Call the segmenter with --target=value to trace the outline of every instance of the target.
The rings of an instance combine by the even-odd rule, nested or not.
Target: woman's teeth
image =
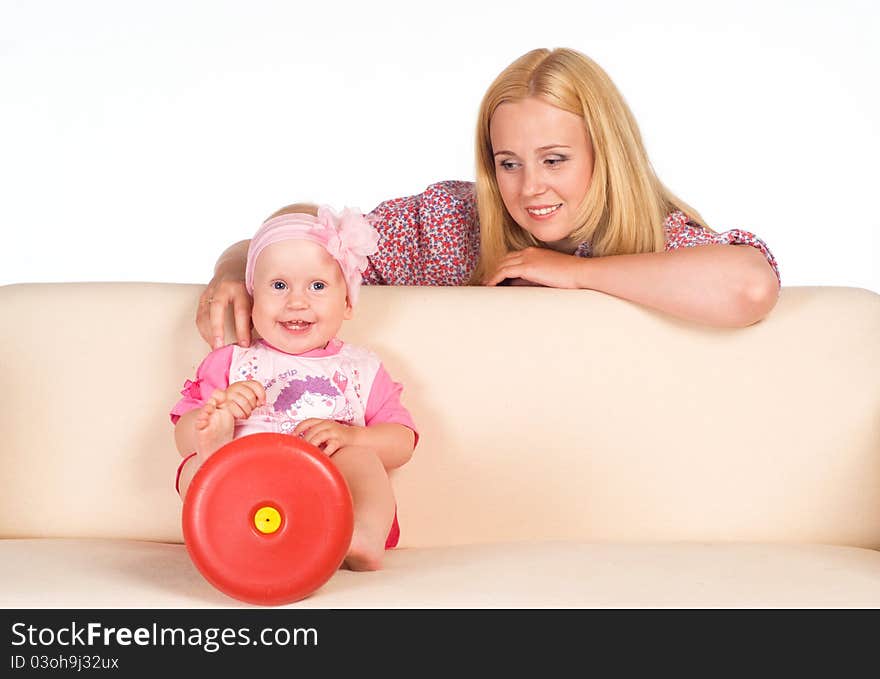
[[[544,216],[554,212],[561,207],[561,203],[554,206],[536,209],[530,208],[526,208],[529,213],[538,216]]]

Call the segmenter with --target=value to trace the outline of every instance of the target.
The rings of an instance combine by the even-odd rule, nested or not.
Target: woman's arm
[[[196,325],[202,337],[214,349],[222,347],[224,343],[226,307],[232,305],[236,339],[241,346],[249,346],[251,339],[251,312],[252,302],[244,283],[247,254],[250,241],[246,240],[234,244],[221,254],[215,266],[214,276],[200,297],[196,317]]]
[[[754,247],[737,245],[702,245],[664,252],[587,258],[581,258],[542,248],[530,248],[507,255],[494,275],[486,281],[486,285],[495,285],[507,278],[521,278],[541,285],[564,288],[582,288],[600,291],[688,320],[720,327],[745,327],[763,319],[774,307],[778,298],[779,284],[774,272],[764,255]]]
[[[592,266],[582,268],[582,287],[588,287],[645,305],[684,319],[721,327],[744,327],[760,321],[772,310],[778,299],[779,281],[763,254],[753,247],[732,245],[705,245],[658,253],[604,257],[587,260]]]

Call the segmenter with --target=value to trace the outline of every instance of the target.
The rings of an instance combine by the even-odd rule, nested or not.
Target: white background
[[[687,0],[597,2],[572,0],[297,2],[0,0],[0,282],[126,280],[207,283],[218,254],[232,242],[249,237],[264,218],[279,206],[302,199],[370,210],[381,200],[415,193],[439,179],[473,179],[473,131],[479,99],[490,82],[510,61],[534,47],[568,46],[590,55],[606,69],[632,107],[660,178],[718,229],[745,228],[760,235],[779,258],[784,285],[850,285],[880,291],[880,217],[877,210],[880,155],[880,4],[872,0],[692,2]]]

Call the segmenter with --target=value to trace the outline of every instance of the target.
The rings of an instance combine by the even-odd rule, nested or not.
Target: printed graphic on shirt
[[[309,419],[326,419],[361,426],[365,424],[366,399],[380,364],[374,354],[359,348],[344,345],[338,353],[322,357],[304,357],[282,353],[258,343],[249,348],[234,347],[228,374],[231,382],[253,380],[262,383],[266,393],[266,404],[255,409],[247,419],[236,422],[235,437],[264,431],[290,434],[300,422]]]
[[[257,380],[257,376],[259,369],[258,358],[256,355],[252,355],[237,368],[237,378],[231,381],[246,381]]]
[[[325,377],[317,376],[308,376],[303,379],[291,379],[279,392],[271,406],[275,413],[283,416],[279,425],[282,433],[288,433],[294,429],[298,423],[311,418],[329,419],[352,424],[355,419],[352,409],[344,395],[344,389],[347,379],[337,371],[333,378],[341,377],[342,390]]]

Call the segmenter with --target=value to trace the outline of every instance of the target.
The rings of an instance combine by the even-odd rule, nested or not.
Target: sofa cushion
[[[880,608],[880,552],[859,548],[822,545],[731,543],[598,543],[548,541],[401,549],[388,552],[384,570],[362,574],[341,569],[312,596],[290,606],[305,608],[755,608]],[[32,540],[0,540],[0,608],[234,608],[250,606],[227,597],[208,584],[195,569],[182,545],[139,541],[87,539],[40,539]]]

